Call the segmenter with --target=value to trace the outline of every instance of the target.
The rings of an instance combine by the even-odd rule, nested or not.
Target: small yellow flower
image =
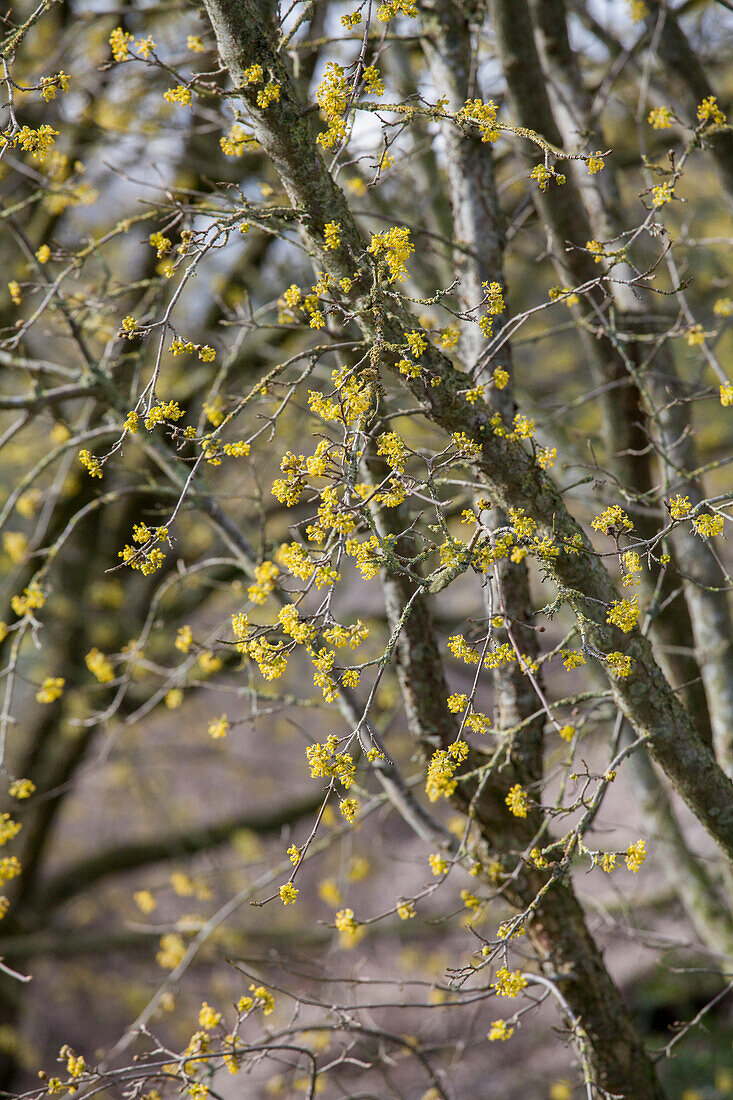
[[[11,797],[21,800],[29,798],[35,791],[35,784],[29,779],[23,778],[12,782],[9,788],[9,793]]]
[[[506,1022],[502,1018],[491,1022],[491,1029],[488,1033],[487,1037],[489,1041],[508,1040],[514,1032],[515,1028],[507,1026]]]
[[[210,720],[208,727],[208,734],[214,739],[225,738],[230,728],[226,713],[219,718]]]
[[[671,127],[673,123],[673,113],[667,106],[661,106],[652,110],[649,114],[647,121],[655,129],[666,129]]]
[[[324,226],[324,248],[331,250],[337,250],[341,242],[341,225],[337,222],[333,221],[328,223]]]
[[[448,871],[449,867],[448,861],[444,857],[436,853],[434,853],[429,856],[429,863],[433,874],[437,876],[444,874]]]
[[[528,797],[526,792],[520,784],[515,784],[510,789],[504,801],[513,815],[520,818],[527,818],[527,813]]]
[[[284,905],[295,904],[300,889],[295,888],[292,883],[286,883],[279,887],[279,895]]]
[[[138,907],[143,913],[148,914],[155,910],[157,903],[152,893],[148,890],[138,890],[133,895],[133,899]]]
[[[640,840],[634,844],[630,845],[626,852],[625,859],[626,864],[629,870],[635,873],[639,871],[646,858],[645,848],[645,844],[644,840]]]
[[[632,664],[632,658],[617,651],[606,654],[606,659],[610,670],[613,676],[618,679],[627,677],[631,674]]]
[[[510,972],[506,966],[501,966],[497,972],[496,977],[496,981],[492,983],[497,995],[513,997],[517,996],[519,992],[528,985],[528,980],[523,976],[519,970]]]
[[[62,695],[65,683],[65,679],[61,677],[47,677],[43,682],[39,690],[36,694],[36,699],[39,703],[46,704],[52,703]]]
[[[168,89],[164,94],[164,99],[170,103],[184,105],[190,105],[191,101],[191,90],[180,83],[177,87]]]
[[[709,538],[714,537],[722,533],[724,526],[724,520],[722,516],[716,515],[703,514],[693,519],[692,523],[698,535],[703,538]]]
[[[201,1005],[198,1017],[198,1022],[200,1027],[205,1029],[210,1030],[217,1026],[222,1020],[222,1014],[214,1009],[205,1001]]]
[[[100,683],[108,683],[114,680],[114,670],[110,660],[97,648],[95,647],[86,654],[85,661],[88,668]]]
[[[679,494],[669,501],[669,507],[670,513],[673,519],[680,519],[685,517],[690,511],[692,506],[687,496],[683,497]]]

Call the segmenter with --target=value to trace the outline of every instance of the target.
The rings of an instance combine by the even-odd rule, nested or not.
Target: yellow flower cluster
[[[380,6],[377,11],[377,16],[380,22],[387,22],[393,17],[400,14],[410,17],[416,16],[417,12],[415,0],[386,0]]]
[[[589,174],[595,174],[601,171],[605,167],[605,162],[602,154],[599,150],[589,155],[586,161],[586,166]]]
[[[640,613],[640,608],[638,604],[638,596],[634,596],[632,600],[624,599],[613,603],[608,611],[606,621],[611,624],[618,626],[624,633],[628,633],[633,630],[637,623]]]
[[[368,580],[372,579],[378,575],[381,563],[380,545],[377,536],[373,535],[362,543],[355,538],[347,539],[345,546],[346,553],[355,558],[356,564],[363,578]]]
[[[672,126],[674,118],[673,112],[667,106],[661,106],[651,110],[646,121],[655,129],[666,129]]]
[[[34,159],[44,161],[59,132],[55,130],[49,125],[44,124],[35,129],[25,125],[18,132],[13,139],[12,144],[21,146],[24,151],[29,152]]]
[[[626,852],[625,859],[626,864],[629,870],[635,873],[639,871],[646,858],[645,845],[644,840],[640,840],[634,844],[630,845]]]
[[[454,444],[458,449],[462,457],[473,458],[478,458],[481,454],[481,446],[470,438],[462,431],[452,432],[451,438]]]
[[[85,660],[88,669],[100,683],[110,683],[114,678],[114,669],[109,659],[97,648],[93,647],[86,655]]]
[[[220,718],[211,720],[208,725],[208,734],[214,739],[222,738],[226,736],[230,728],[227,715],[223,714]]]
[[[569,308],[573,305],[577,304],[579,300],[579,296],[575,293],[571,292],[569,287],[555,286],[549,290],[548,295],[551,301],[555,301],[562,298],[565,305]]]
[[[669,500],[669,510],[673,519],[681,519],[688,515],[692,506],[687,496],[683,497],[679,495]]]
[[[486,103],[479,99],[468,100],[457,114],[457,121],[475,122],[478,126],[483,142],[495,142],[500,137],[500,132],[496,126],[497,108],[493,100]]]
[[[22,828],[21,824],[13,820],[8,813],[0,813],[0,846],[4,846],[6,843],[14,838]]]
[[[317,140],[324,148],[331,149],[346,137],[346,123],[342,116],[346,109],[348,93],[348,84],[344,68],[335,62],[328,62],[323,77],[316,90],[316,98],[324,118],[329,128],[319,134]]]
[[[622,531],[629,531],[633,529],[633,523],[623,509],[617,505],[613,505],[608,507],[598,516],[593,519],[590,526],[595,530],[601,531],[606,535]]]
[[[380,435],[378,439],[377,453],[383,456],[390,467],[400,473],[404,473],[406,464],[409,458],[409,452],[405,443],[396,432],[388,432]]]
[[[703,514],[694,518],[692,522],[695,530],[700,537],[705,538],[709,538],[714,537],[722,533],[724,526],[724,520],[723,516],[717,515]]]
[[[622,580],[623,586],[638,585],[642,582],[639,574],[642,569],[641,559],[638,553],[630,550],[625,552],[622,557],[622,562],[625,570]]]
[[[256,148],[258,144],[257,140],[253,134],[248,132],[238,123],[234,123],[230,129],[227,135],[220,138],[220,146],[225,156],[232,157],[238,157],[242,156],[244,152]]]
[[[146,576],[150,575],[162,566],[166,556],[160,548],[149,544],[168,539],[168,527],[161,527],[151,530],[145,523],[134,524],[133,531],[134,541],[142,545],[135,547],[128,544],[122,550],[118,552],[118,556],[131,568],[139,571]]]
[[[253,982],[249,987],[252,997],[244,996],[237,1001],[237,1008],[238,1012],[243,1013],[251,1011],[255,1007],[261,1007],[264,1016],[270,1015],[274,1011],[275,1003],[273,995],[263,986],[258,986]],[[294,890],[297,896],[298,891]]]
[[[697,117],[701,122],[710,123],[716,126],[722,126],[726,124],[726,117],[718,105],[716,97],[711,95],[705,98],[697,108]]]
[[[443,875],[448,871],[449,867],[448,861],[444,857],[436,853],[434,853],[429,856],[429,863],[433,874],[437,876]]]
[[[337,250],[341,243],[341,227],[338,222],[332,221],[325,224],[323,233],[324,239],[324,248],[331,250]]]
[[[280,886],[279,893],[281,899],[284,905],[295,904],[299,892],[300,891],[291,884],[293,883],[287,883]]]
[[[176,933],[167,933],[160,937],[159,946],[159,950],[156,955],[156,960],[159,966],[164,969],[173,970],[179,965],[185,956],[186,948],[182,937]]]
[[[114,61],[121,62],[127,60],[129,49],[129,42],[133,40],[133,35],[125,31],[119,26],[110,33],[109,40],[108,39]]]
[[[33,580],[23,591],[22,595],[16,595],[11,598],[11,608],[18,617],[24,616],[35,610],[42,608],[45,603],[45,596],[39,585]]]
[[[355,919],[353,909],[349,908],[345,908],[338,911],[335,915],[335,925],[338,930],[342,932],[349,932],[353,931],[357,928],[358,923]]]
[[[506,1040],[511,1037],[515,1029],[512,1027],[508,1027],[506,1021],[502,1019],[492,1020],[491,1028],[487,1035],[488,1041]]]
[[[670,180],[665,182],[652,188],[652,203],[655,208],[661,207],[674,199],[674,185]]]
[[[102,469],[99,460],[86,449],[81,449],[78,454],[79,461],[87,470],[91,477],[103,478]]]
[[[466,664],[474,664],[478,663],[479,655],[477,651],[470,645],[466,641],[463,635],[455,635],[449,637],[447,643],[448,647],[455,658]]]
[[[560,186],[566,183],[566,177],[562,174],[557,172],[552,168],[543,163],[535,166],[530,173],[530,178],[536,180],[542,192],[546,191],[551,181],[553,180]]]
[[[393,227],[387,230],[372,235],[368,251],[372,254],[383,258],[388,268],[390,282],[399,281],[404,281],[408,275],[406,263],[409,256],[414,250],[414,246],[410,240],[410,230],[406,228]]]
[[[528,802],[528,797],[527,793],[520,784],[516,784],[511,787],[506,796],[505,802],[511,813],[516,817],[523,818],[527,818]]]
[[[172,248],[172,243],[170,239],[159,232],[150,233],[149,240],[149,244],[156,249],[157,257],[161,258]]]
[[[191,90],[185,86],[180,84],[173,88],[168,89],[164,94],[164,99],[168,102],[188,106],[191,102]]]
[[[274,82],[270,81],[261,89],[257,92],[256,101],[257,105],[261,108],[267,108],[271,103],[280,101],[280,86]]]
[[[631,674],[632,666],[632,658],[617,651],[606,654],[606,660],[609,666],[609,669],[614,677],[618,679],[625,678]]]
[[[9,795],[14,798],[21,800],[28,798],[35,792],[35,785],[30,779],[22,778],[12,782],[9,788]]]
[[[426,783],[426,792],[431,802],[437,801],[441,797],[448,798],[454,793],[457,783],[454,774],[457,767],[468,756],[468,745],[463,741],[459,740],[450,745],[447,750],[436,750],[431,759],[428,767]]]
[[[271,680],[278,679],[286,670],[288,658],[283,649],[281,642],[270,643],[262,638],[256,638],[242,643],[237,647],[257,663],[261,674],[266,679]]]
[[[351,753],[338,753],[338,737],[331,734],[323,744],[316,743],[307,747],[306,752],[312,778],[324,777],[337,779],[346,790],[350,787],[354,778],[355,766]]]
[[[41,95],[46,103],[55,99],[57,90],[60,90],[65,93],[69,91],[69,76],[61,70],[56,76],[41,78]]]
[[[46,704],[52,703],[62,695],[65,683],[65,679],[61,677],[47,677],[41,685],[39,690],[36,694],[36,699],[39,703]]]
[[[222,1020],[222,1014],[214,1009],[205,1000],[201,1006],[198,1017],[198,1022],[200,1027],[209,1030],[215,1028]]]
[[[21,873],[21,867],[19,859],[14,856],[0,858],[0,886],[16,877]]]
[[[276,580],[279,574],[279,569],[273,562],[264,561],[255,568],[255,582],[247,588],[248,598],[254,603],[260,605],[265,603],[268,597],[274,589]]]
[[[506,966],[501,966],[497,972],[495,982],[491,984],[495,990],[497,995],[501,996],[516,997],[528,984],[528,980],[523,976],[519,970],[510,972]]]

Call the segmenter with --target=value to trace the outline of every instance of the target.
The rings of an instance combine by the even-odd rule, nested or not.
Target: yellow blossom
[[[46,704],[52,703],[62,695],[65,683],[65,679],[61,677],[47,677],[41,685],[39,690],[36,694],[36,699],[39,703]]]
[[[508,1040],[514,1032],[515,1028],[507,1026],[506,1022],[502,1019],[492,1020],[491,1028],[487,1036],[489,1041]]]
[[[505,802],[513,815],[522,818],[527,818],[528,797],[526,792],[520,784],[515,784],[510,789],[505,798]]]
[[[709,538],[714,537],[722,533],[724,526],[724,517],[720,515],[703,514],[692,519],[693,526],[698,535],[703,538]]]
[[[86,665],[100,683],[108,683],[114,680],[114,672],[112,664],[109,660],[98,648],[94,647],[87,654],[85,658]]]
[[[9,795],[14,798],[21,800],[29,798],[35,791],[35,785],[30,779],[22,778],[12,782],[9,788]]]
[[[639,871],[646,858],[645,848],[645,844],[644,840],[639,840],[634,844],[630,845],[625,856],[625,861],[628,869],[635,873]]]
[[[175,88],[168,89],[164,94],[164,99],[170,103],[185,105],[190,105],[191,101],[191,90],[183,85],[178,84]]]
[[[504,996],[515,997],[523,989],[528,985],[528,980],[523,976],[519,970],[510,972],[506,966],[501,966],[497,972],[495,982],[492,983],[497,995]]]
[[[205,1001],[201,1005],[198,1017],[198,1022],[200,1027],[205,1029],[210,1030],[217,1026],[222,1020],[222,1014],[214,1009]]]
[[[617,626],[626,634],[635,628],[640,614],[640,609],[638,603],[638,596],[634,596],[632,600],[624,599],[620,601],[615,601],[608,610],[606,621]]]
[[[208,727],[208,734],[214,739],[226,737],[230,727],[226,713],[219,718],[210,720]]]
[[[666,129],[672,126],[674,117],[672,112],[667,106],[661,106],[650,111],[647,121],[655,129]]]

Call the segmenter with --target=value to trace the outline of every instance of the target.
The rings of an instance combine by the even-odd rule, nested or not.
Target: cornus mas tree
[[[45,1],[13,12],[4,27],[0,149],[5,296],[0,307],[2,527],[0,1086],[10,1096],[105,1092],[131,1097],[258,1095],[456,1097],[495,1095],[609,1098],[720,1097],[733,1089],[722,1054],[733,951],[733,641],[729,606],[730,430],[728,210],[733,189],[733,140],[716,49],[731,30],[728,3],[618,2],[600,23],[595,5],[573,0],[314,2],[95,7]],[[674,972],[689,998],[673,1032],[653,1028],[638,1007],[664,973]],[[701,1069],[689,1057],[706,1025],[712,1034]],[[532,1048],[544,1068],[520,1068]]]

